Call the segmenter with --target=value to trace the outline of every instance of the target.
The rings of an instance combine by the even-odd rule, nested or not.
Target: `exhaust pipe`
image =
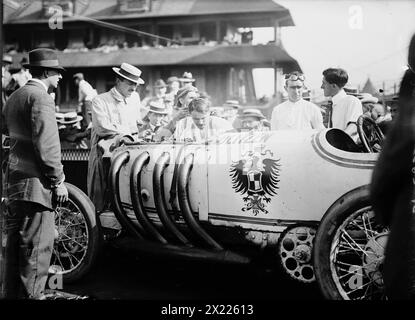
[[[194,217],[193,212],[190,205],[188,194],[188,181],[191,170],[193,166],[193,161],[194,155],[190,154],[184,158],[184,162],[180,165],[179,169],[178,186],[178,198],[181,211],[184,219],[191,230],[205,243],[211,248],[219,250],[223,250],[223,247],[219,244],[205,231]]]
[[[119,176],[120,170],[123,165],[129,161],[130,155],[128,151],[124,151],[115,157],[111,164],[110,171],[110,180],[109,178],[110,189],[112,192],[112,204],[114,209],[114,213],[119,222],[120,222],[121,226],[141,240],[144,239],[142,235],[143,231],[140,227],[133,224],[124,211],[122,207],[119,189]]]
[[[148,152],[142,152],[136,159],[133,164],[131,169],[130,178],[130,191],[133,209],[138,221],[143,227],[148,234],[154,239],[159,242],[163,244],[168,244],[167,240],[162,236],[150,220],[147,215],[144,208],[141,193],[141,171],[144,166],[147,165],[150,159],[150,156]]]
[[[153,176],[153,191],[155,204],[158,215],[162,223],[169,232],[173,234],[175,238],[185,245],[191,247],[192,245],[189,241],[180,231],[176,226],[167,213],[164,190],[163,175],[164,169],[168,166],[170,159],[170,153],[164,152],[158,159],[154,167]]]

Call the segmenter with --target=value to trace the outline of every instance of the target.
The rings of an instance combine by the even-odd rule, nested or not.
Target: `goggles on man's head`
[[[305,80],[305,76],[302,74],[286,74],[285,76],[285,80],[289,80],[293,81],[300,80],[304,82]]]

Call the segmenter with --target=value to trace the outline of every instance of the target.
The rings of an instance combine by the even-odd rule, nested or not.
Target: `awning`
[[[58,57],[61,64],[64,68],[87,67],[107,67],[119,65],[123,62],[127,62],[134,65],[141,66],[187,65],[208,65],[267,64],[271,65],[276,64],[293,64],[298,66],[297,61],[290,56],[285,50],[278,46],[270,44],[270,45],[238,45],[196,46],[183,46],[175,48],[170,47],[158,48],[139,48],[121,49],[112,52],[106,53],[94,51],[82,52],[59,52]],[[13,58],[16,62],[21,59],[22,54],[16,54]]]

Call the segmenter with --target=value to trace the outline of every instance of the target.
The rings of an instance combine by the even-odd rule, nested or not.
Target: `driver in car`
[[[177,123],[174,133],[171,133],[173,140],[180,142],[191,142],[202,143],[212,139],[213,137],[225,132],[233,130],[232,124],[228,121],[219,117],[210,115],[210,102],[208,98],[200,97],[193,100],[189,103],[188,109],[190,116],[180,120]]]

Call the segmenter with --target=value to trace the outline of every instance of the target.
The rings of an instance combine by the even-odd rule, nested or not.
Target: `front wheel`
[[[344,300],[386,300],[384,283],[382,274],[385,249],[389,231],[386,227],[377,222],[369,200],[369,189],[367,185],[353,190],[343,196],[330,207],[322,219],[316,234],[313,253],[315,276],[323,294],[327,299]]]
[[[66,203],[55,210],[55,241],[49,271],[50,274],[62,274],[62,281],[68,283],[73,282],[81,278],[90,270],[98,255],[101,242],[101,236],[100,221],[96,218],[94,206],[90,200],[80,189],[69,183],[65,183],[68,190],[69,199]]]

